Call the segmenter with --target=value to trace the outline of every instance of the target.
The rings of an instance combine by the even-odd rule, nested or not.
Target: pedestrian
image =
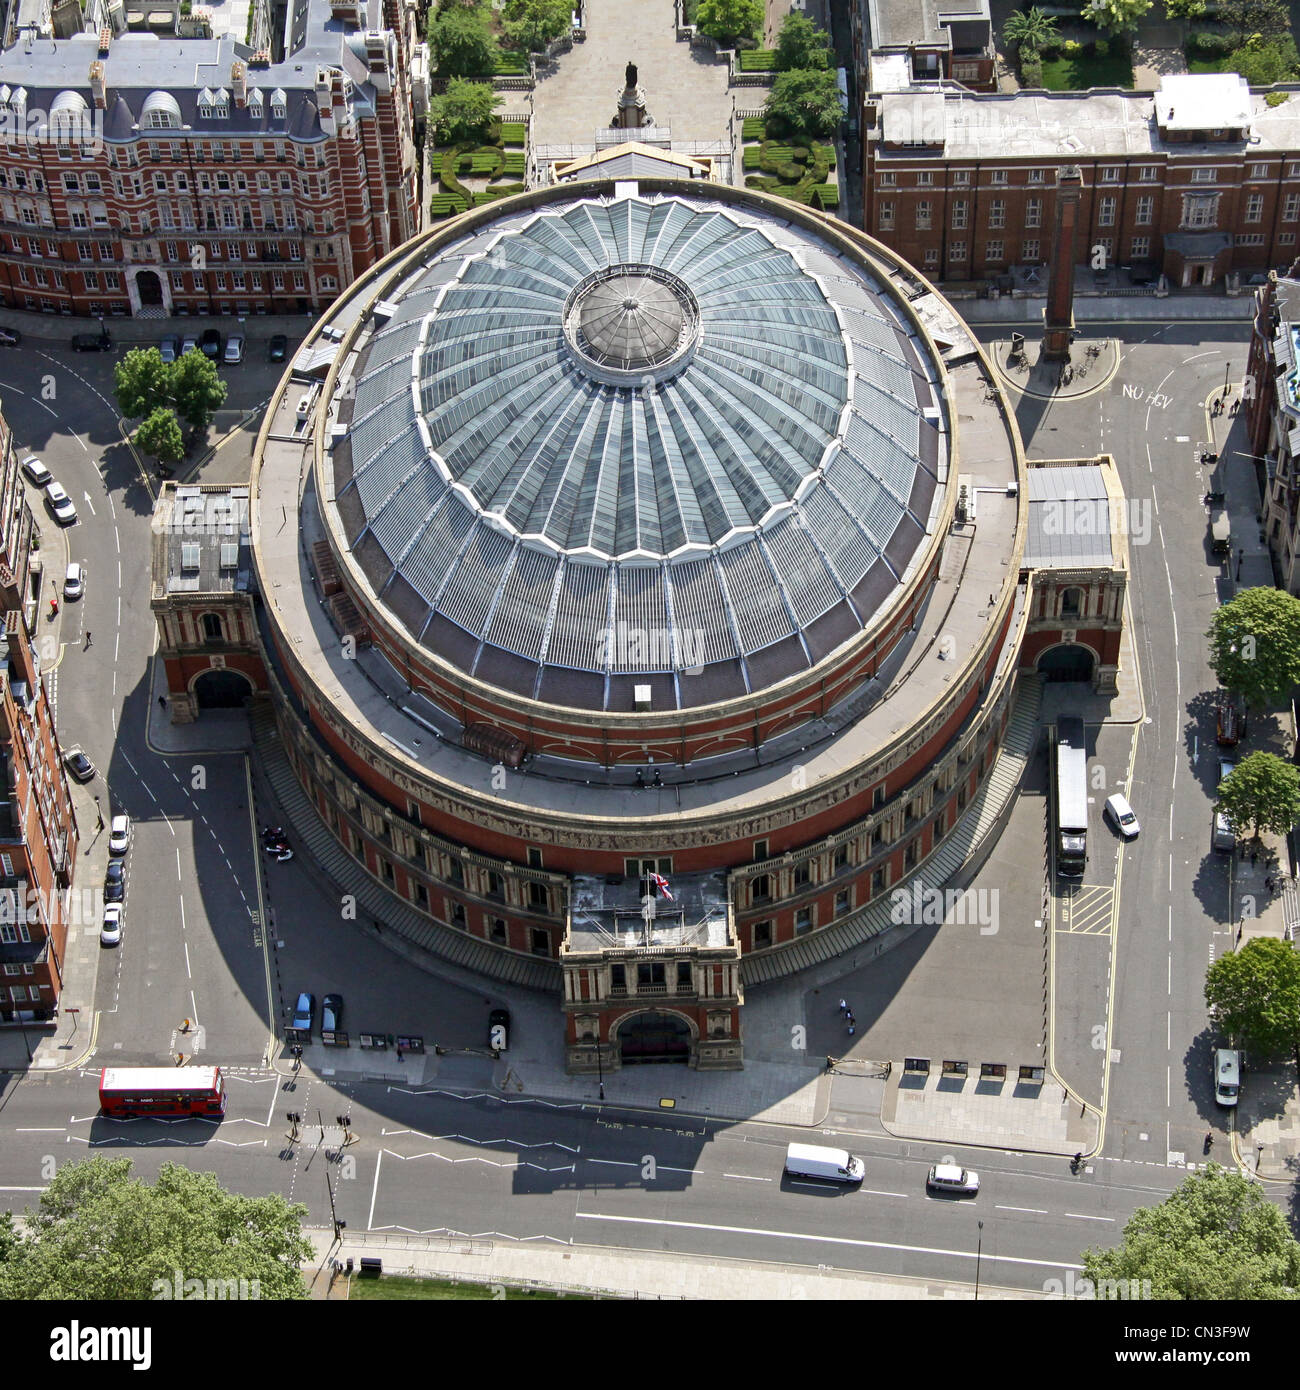
[[[166,694],[160,694],[158,701],[160,708],[166,709],[168,703]]]
[[[855,1028],[854,1024],[850,1021],[847,1031],[849,1036],[851,1037],[855,1035]]]
[[[88,649],[92,644],[92,634],[90,630],[87,630],[85,634],[84,641],[83,651]]]
[[[1274,882],[1271,875],[1265,877],[1265,887],[1271,896],[1274,889]]]
[[[846,1020],[851,1030],[855,1025],[855,1017],[850,1009],[846,1014]]]
[[[1253,867],[1257,863],[1258,855],[1257,849],[1252,849],[1251,854],[1251,862]]]
[[[846,999],[842,998],[839,1001],[839,1010],[842,1014],[848,1012],[848,1007]]]

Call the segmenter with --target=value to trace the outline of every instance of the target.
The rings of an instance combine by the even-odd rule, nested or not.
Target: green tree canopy
[[[201,352],[193,351],[185,354],[172,365],[172,398],[178,416],[187,424],[197,429],[205,428],[226,399],[228,388],[218,375],[216,365]]]
[[[1206,0],[1164,0],[1167,18],[1173,19],[1177,18],[1192,19],[1200,18],[1206,13]]]
[[[559,37],[570,29],[572,14],[570,0],[506,0],[503,13],[505,30],[510,39],[526,52],[542,51],[550,41]]]
[[[465,141],[477,141],[483,138],[493,118],[493,113],[502,100],[489,84],[454,77],[448,83],[445,93],[432,99],[429,104],[429,122],[436,132],[436,141],[441,144],[455,144]]]
[[[1242,1046],[1263,1057],[1290,1056],[1300,1069],[1300,956],[1289,942],[1276,937],[1257,937],[1238,951],[1220,955],[1206,971],[1205,999],[1217,1026]]]
[[[753,40],[757,38],[763,27],[765,12],[764,0],[700,0],[696,16],[696,26],[700,32],[723,43],[738,38]]]
[[[170,364],[164,363],[158,348],[136,348],[127,352],[114,368],[115,395],[118,407],[125,418],[137,418],[148,414],[161,405],[169,405],[172,400],[172,370]]]
[[[1300,680],[1300,600],[1271,586],[1246,589],[1217,610],[1207,635],[1209,642],[1209,662],[1223,687],[1242,696],[1254,709],[1267,709],[1280,703]]]
[[[1292,79],[1300,68],[1300,53],[1293,38],[1287,35],[1267,40],[1257,36],[1250,39],[1246,44],[1229,55],[1226,66],[1246,79],[1252,86],[1265,86]]]
[[[1058,33],[1056,19],[1046,14],[1036,5],[1026,10],[1013,12],[1004,23],[1002,34],[1006,44],[1016,47],[1023,56],[1039,53],[1057,39]]]
[[[260,1299],[303,1299],[306,1295],[298,1265],[312,1253],[300,1227],[307,1207],[289,1204],[280,1194],[253,1198],[227,1192],[212,1173],[197,1173],[176,1163],[164,1163],[154,1184],[131,1178],[131,1159],[100,1156],[62,1167],[44,1193],[9,1261],[0,1263],[0,1298],[12,1300],[59,1299],[149,1300],[160,1294],[159,1283],[173,1290],[178,1271],[182,1280],[257,1280]]]
[[[1233,39],[1235,47],[1243,47],[1254,37],[1264,41],[1289,36],[1291,29],[1289,10],[1285,0],[1220,0],[1217,19],[1227,26]]]
[[[1081,13],[1083,18],[1093,21],[1103,31],[1118,33],[1134,30],[1150,9],[1152,0],[1086,0]]]
[[[184,456],[184,440],[176,413],[170,407],[160,406],[152,411],[137,428],[134,438],[135,445],[142,452],[156,458],[162,463],[174,465]]]
[[[1291,762],[1269,752],[1255,751],[1244,758],[1218,788],[1218,808],[1225,814],[1234,832],[1240,836],[1248,826],[1257,837],[1262,832],[1285,836],[1300,820],[1300,770]]]
[[[813,70],[828,68],[830,64],[830,39],[828,34],[803,14],[793,10],[782,21],[775,51],[775,67],[777,71]]]
[[[498,45],[490,30],[487,11],[480,7],[455,4],[429,16],[428,35],[429,48],[437,76],[442,79],[457,77],[488,77],[494,72],[498,54]]]
[[[1163,1203],[1136,1210],[1124,1228],[1122,1244],[1110,1250],[1086,1250],[1083,1254],[1085,1276],[1094,1281],[1149,1280],[1152,1300],[1264,1300],[1295,1299],[1300,1285],[1300,1246],[1291,1235],[1283,1212],[1269,1201],[1259,1185],[1214,1163],[1186,1178]]]
[[[837,130],[843,115],[836,77],[830,70],[816,71],[795,71],[778,74],[765,105],[768,121],[775,121],[780,129],[792,135],[826,138]]]

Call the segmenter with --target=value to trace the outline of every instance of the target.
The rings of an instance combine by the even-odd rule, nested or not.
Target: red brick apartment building
[[[129,32],[124,11],[90,0],[74,34],[9,32],[0,59],[0,305],[63,314],[118,316],[316,313],[346,285],[419,229],[418,169],[412,132],[412,65],[417,6],[404,0],[314,0],[288,8],[284,35],[272,34],[269,4],[253,3],[253,52],[241,33],[220,31],[228,17],[204,10],[183,16],[175,0],[150,7],[149,32]],[[160,37],[155,9],[173,13]]]
[[[1134,266],[1177,287],[1219,284],[1231,275],[1247,279],[1295,258],[1300,227],[1300,92],[1273,108],[1234,73],[1166,77],[1155,94],[1096,89],[1085,93],[1025,92],[1013,95],[976,95],[951,83],[869,95],[864,108],[864,226],[933,279],[950,283],[989,281],[1023,267],[1029,285],[1050,257],[1057,171],[1071,165],[1083,174],[1078,263],[1099,268]]]
[[[873,91],[901,89],[916,83],[952,80],[976,91],[996,91],[996,60],[989,0],[854,0],[849,9],[856,71],[866,75],[866,89]]]

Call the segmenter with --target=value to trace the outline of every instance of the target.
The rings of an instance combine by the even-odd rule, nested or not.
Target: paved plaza
[[[587,40],[558,58],[551,69],[540,68],[533,98],[533,142],[538,145],[591,145],[596,132],[611,126],[624,85],[624,71],[629,62],[636,63],[648,110],[659,128],[670,127],[674,142],[728,140],[732,107],[726,62],[716,61],[711,52],[677,40],[672,0],[641,0],[633,6],[613,0],[589,0],[586,16]]]

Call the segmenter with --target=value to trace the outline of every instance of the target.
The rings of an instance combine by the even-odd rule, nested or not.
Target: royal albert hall
[[[375,918],[431,952],[504,980],[555,991],[573,1071],[676,1058],[704,1068],[741,1065],[743,990],[879,932],[892,891],[933,867],[989,779],[1011,709],[1026,615],[1024,463],[1016,428],[982,352],[935,290],[880,245],[820,213],[704,179],[625,177],[602,165],[581,178],[479,208],[414,239],[351,287],[317,328],[270,405],[254,459],[249,513],[275,736],[315,817],[381,895]]]

